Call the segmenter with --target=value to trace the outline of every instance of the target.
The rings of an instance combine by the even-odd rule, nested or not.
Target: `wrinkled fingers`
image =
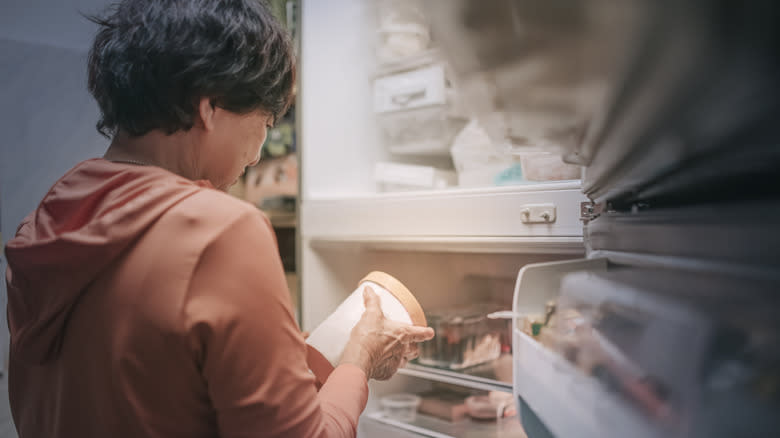
[[[408,361],[410,361],[418,357],[419,357],[419,347],[417,343],[410,343],[412,344],[407,344],[404,355],[404,359]]]
[[[429,327],[421,327],[408,325],[403,327],[400,338],[405,344],[423,342],[433,338],[435,333],[433,329]]]

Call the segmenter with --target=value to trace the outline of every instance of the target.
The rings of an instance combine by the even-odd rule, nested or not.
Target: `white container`
[[[382,113],[416,108],[433,105],[441,105],[447,102],[448,97],[444,69],[443,65],[439,64],[418,69],[386,76],[374,80],[374,108],[377,113]]]
[[[430,32],[425,15],[421,7],[421,2],[414,0],[380,0],[369,2],[374,4],[376,14],[377,42],[376,52],[379,63],[389,63],[401,61],[409,57],[414,56],[426,50],[430,44]]]
[[[392,419],[403,422],[411,422],[416,419],[416,415],[421,399],[419,396],[412,394],[402,393],[382,397],[380,401],[385,416]]]
[[[378,31],[378,49],[377,47],[378,60],[382,63],[387,63],[396,62],[419,54],[425,51],[430,45],[430,36],[429,31],[425,26],[415,23],[393,23],[381,26]]]
[[[365,309],[363,294],[365,287],[369,287],[380,297],[382,310],[385,317],[392,320],[424,327],[427,323],[422,308],[412,293],[398,280],[383,272],[375,271],[370,273],[360,281],[358,286],[342,304],[317,327],[313,330],[307,340],[307,360],[309,367],[320,383],[324,383],[340,360],[353,328],[360,319]]]
[[[381,190],[386,192],[416,190],[424,190],[441,189],[457,185],[457,176],[454,171],[447,171],[428,166],[413,165],[385,162],[379,162],[375,164],[375,178]]]
[[[564,163],[559,155],[546,152],[519,153],[524,177],[530,181],[546,181],[569,180],[575,180],[581,178],[581,167],[574,165]]]
[[[453,113],[451,104],[443,104],[381,114],[379,114],[378,121],[384,144],[391,153],[398,154],[423,155],[448,155],[454,138],[465,125],[468,120]]]

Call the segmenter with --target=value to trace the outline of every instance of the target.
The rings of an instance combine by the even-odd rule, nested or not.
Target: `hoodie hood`
[[[6,276],[8,295],[8,319],[11,338],[11,354],[14,360],[40,364],[57,357],[69,316],[88,285],[171,207],[206,187],[213,188],[207,181],[191,181],[160,168],[110,162],[102,159],[92,159],[78,164],[55,183],[36,209],[20,225],[14,238],[8,242],[5,249],[8,265]]]

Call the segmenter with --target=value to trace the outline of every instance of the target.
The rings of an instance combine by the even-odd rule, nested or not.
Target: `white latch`
[[[556,206],[553,204],[526,204],[521,207],[521,221],[524,223],[554,223],[556,220]]]

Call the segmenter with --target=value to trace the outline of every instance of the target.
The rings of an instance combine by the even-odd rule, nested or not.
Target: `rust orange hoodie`
[[[353,365],[339,365],[318,393],[307,367],[305,343],[295,322],[273,233],[266,218],[254,207],[213,189],[208,182],[193,182],[159,168],[91,159],[78,165],[59,180],[19,228],[16,237],[6,245],[9,326],[11,334],[9,389],[12,413],[20,437],[348,437],[356,434],[357,420],[365,406],[368,393],[365,373]]]

